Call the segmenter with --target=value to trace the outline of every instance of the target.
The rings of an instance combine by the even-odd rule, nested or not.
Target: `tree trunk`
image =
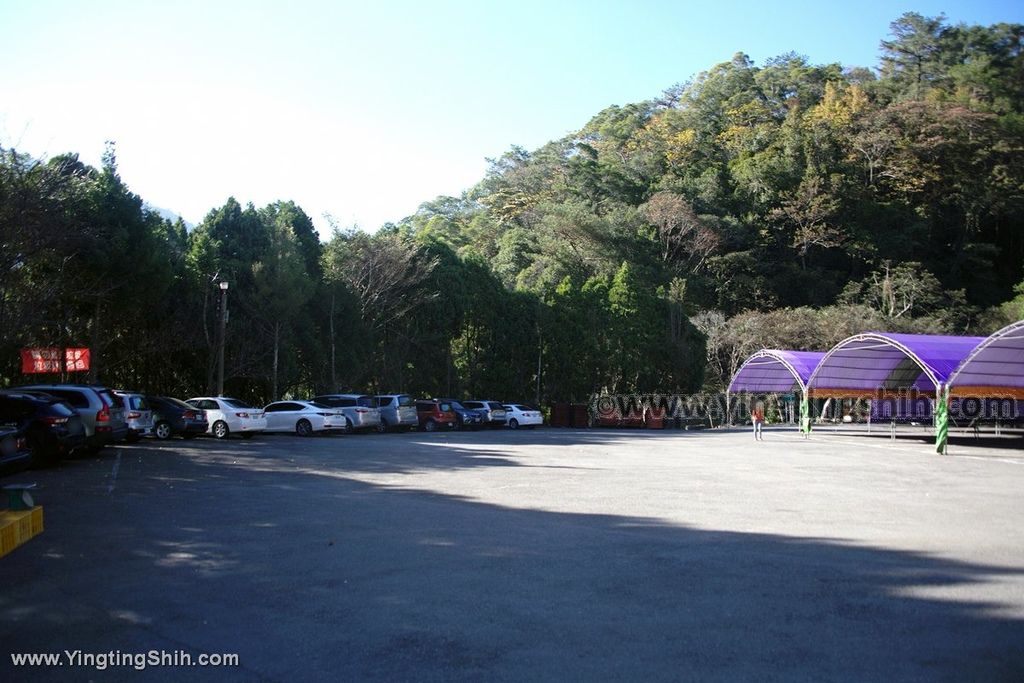
[[[95,306],[92,330],[92,337],[90,357],[90,368],[88,372],[88,376],[89,382],[93,384],[97,382],[100,351],[100,345],[101,337],[100,328],[101,300],[98,296],[95,302]]]
[[[211,336],[208,323],[209,294],[204,286],[202,319],[203,321],[203,330],[208,349],[207,381],[206,383],[208,395],[213,396],[216,389],[215,386],[215,372],[217,361],[217,348],[211,341]]]
[[[335,316],[336,294],[332,288],[330,308],[329,326],[330,344],[330,367],[331,391],[338,391],[338,386],[336,370],[336,346],[335,323]]]
[[[279,343],[281,323],[277,321],[274,326],[273,359],[272,393],[271,396],[273,401],[278,401],[278,376],[279,354]]]

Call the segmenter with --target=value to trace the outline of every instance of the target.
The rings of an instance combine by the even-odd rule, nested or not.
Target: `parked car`
[[[152,432],[154,424],[153,415],[144,395],[121,390],[112,391],[120,400],[125,413],[125,418],[128,428],[127,441],[136,441],[143,436],[148,435]]]
[[[416,401],[416,405],[419,427],[426,431],[435,431],[442,428],[451,429],[458,426],[458,418],[450,402],[439,399],[421,399]]]
[[[264,431],[266,427],[266,419],[261,409],[255,408],[238,399],[226,397],[195,397],[185,401],[190,405],[205,412],[208,424],[208,432],[219,439],[226,439],[233,433],[239,434],[243,438],[251,438],[255,435]]]
[[[380,424],[379,431],[383,432],[392,429],[404,431],[418,426],[418,418],[414,400],[412,396],[405,394],[395,395],[378,395],[374,397],[380,414]]]
[[[151,408],[154,421],[153,434],[157,439],[166,440],[175,435],[179,435],[187,440],[208,432],[209,424],[204,411],[175,398],[160,396],[146,396],[147,401]]]
[[[81,418],[72,407],[60,399],[43,393],[5,391],[0,393],[0,424],[16,424],[24,430],[32,456],[32,466],[45,466],[54,464],[63,457],[84,446],[86,439],[85,429]]]
[[[357,430],[362,431],[377,429],[380,425],[380,412],[376,405],[376,401],[373,396],[357,394],[328,394],[315,397],[310,401],[319,405],[335,409],[342,409],[349,423],[342,431],[349,432]]]
[[[38,385],[21,386],[16,389],[44,393],[62,399],[72,407],[80,417],[85,429],[86,439],[85,452],[96,453],[107,445],[125,440],[128,433],[128,428],[120,402],[116,396],[106,387],[95,385],[66,384]]]
[[[484,426],[499,427],[506,426],[506,412],[504,407],[500,402],[480,400],[468,400],[460,402],[466,408],[482,411],[484,416],[483,421]]]
[[[29,448],[28,441],[23,430],[12,424],[0,424],[0,473],[12,473],[29,467],[32,463],[32,454]]]
[[[455,413],[458,419],[458,429],[479,429],[482,425],[484,421],[485,412],[480,410],[467,408],[460,402],[453,399],[443,398],[438,400],[450,403],[452,409]]]
[[[521,426],[527,426],[532,429],[537,425],[543,425],[543,415],[539,410],[531,407],[520,404],[506,404],[504,407],[506,411],[507,421],[507,425],[514,430]]]
[[[294,433],[300,436],[309,436],[316,432],[346,429],[347,423],[347,418],[341,409],[328,408],[308,401],[282,401],[269,404],[264,408],[267,426],[265,432],[285,432]]]

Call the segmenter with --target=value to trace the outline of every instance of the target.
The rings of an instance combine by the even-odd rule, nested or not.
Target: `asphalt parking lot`
[[[761,444],[745,432],[643,432],[541,429],[533,431],[315,437],[268,436],[248,441],[145,442],[2,481],[37,481],[47,529],[0,562],[0,679],[5,680],[617,680],[1024,680],[1024,453],[1018,448],[963,448],[960,456],[933,456],[926,444],[821,432],[807,442],[792,432],[769,431]],[[238,653],[240,665],[232,668],[97,667],[14,669],[8,653],[64,653]]]

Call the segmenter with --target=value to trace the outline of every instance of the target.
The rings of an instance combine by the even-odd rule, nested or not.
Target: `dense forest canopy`
[[[309,216],[291,201],[258,208],[230,199],[190,231],[151,212],[119,177],[113,144],[96,170],[71,154],[40,160],[7,148],[0,159],[0,354],[5,383],[20,382],[17,349],[26,346],[91,346],[94,376],[108,384],[184,396],[214,389],[220,281],[230,282],[225,391],[259,402],[332,388],[543,401],[581,399],[597,390],[685,392],[720,388],[747,354],[763,346],[819,350],[863,329],[983,334],[1024,316],[1024,25],[966,26],[909,13],[894,21],[877,69],[813,64],[793,53],[756,65],[742,53],[647,102],[606,108],[573,134],[532,151],[515,147],[491,162],[486,177],[459,197],[438,197],[401,222],[372,234],[339,228],[322,244]]]

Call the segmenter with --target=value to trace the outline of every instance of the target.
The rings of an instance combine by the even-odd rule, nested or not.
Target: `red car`
[[[421,399],[416,401],[419,428],[428,431],[435,431],[441,428],[453,429],[458,427],[458,417],[450,402],[438,399]]]

